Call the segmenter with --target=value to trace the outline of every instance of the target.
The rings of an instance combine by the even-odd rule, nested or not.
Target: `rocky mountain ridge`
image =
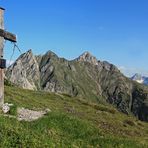
[[[7,69],[6,74],[7,78],[12,82],[21,87],[29,89],[42,90],[51,92],[67,94],[74,97],[75,96],[83,98],[89,100],[93,102],[98,102],[105,103],[107,102],[115,106],[120,111],[127,114],[131,113],[138,117],[141,120],[148,121],[148,88],[133,81],[124,76],[118,69],[116,66],[105,61],[99,61],[93,56],[88,52],[83,53],[82,55],[77,58],[73,60],[69,61],[63,58],[59,58],[56,54],[50,51],[43,55],[35,56],[30,49],[29,51],[23,54]]]

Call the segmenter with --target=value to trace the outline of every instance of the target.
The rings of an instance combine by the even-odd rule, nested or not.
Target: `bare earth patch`
[[[18,112],[17,110],[18,114],[18,120],[20,121],[24,120],[25,121],[33,121],[38,119],[42,117],[47,114],[47,113],[51,111],[50,109],[47,109],[43,111],[35,111],[23,108],[18,108]]]

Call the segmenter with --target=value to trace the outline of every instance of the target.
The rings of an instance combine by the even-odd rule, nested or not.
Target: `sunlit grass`
[[[89,102],[83,99],[77,98],[73,98],[67,95],[57,94],[35,91],[24,90],[16,87],[5,86],[5,101],[9,103],[13,103],[15,106],[11,114],[15,115],[16,107],[24,107],[36,110],[40,110],[48,108],[52,111],[42,118],[36,121],[30,122],[20,122],[15,119],[7,117],[0,116],[0,147],[99,147],[108,148],[112,147],[119,148],[126,147],[124,148],[148,147],[147,136],[148,138],[148,124],[137,120],[137,119],[131,116],[127,116],[119,112],[111,106],[107,104],[97,104]]]

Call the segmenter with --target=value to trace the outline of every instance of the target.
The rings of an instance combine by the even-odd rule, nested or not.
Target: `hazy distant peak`
[[[137,73],[130,79],[134,80],[138,82],[139,80],[139,84],[141,82],[142,83],[143,82],[142,75]]]
[[[133,76],[136,77],[142,77],[142,75],[138,73],[137,73]]]
[[[131,79],[139,83],[141,83],[147,85],[148,85],[148,77],[142,76],[141,74],[137,73],[132,77],[131,78]]]

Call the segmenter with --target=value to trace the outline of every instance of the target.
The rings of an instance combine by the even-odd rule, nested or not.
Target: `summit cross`
[[[1,7],[0,8],[0,107],[2,107],[4,103],[4,70],[6,67],[6,61],[3,57],[4,51],[4,40],[7,40],[15,43],[16,41],[17,43],[16,37],[17,36],[13,34],[4,30],[4,17],[3,17],[5,9]]]

